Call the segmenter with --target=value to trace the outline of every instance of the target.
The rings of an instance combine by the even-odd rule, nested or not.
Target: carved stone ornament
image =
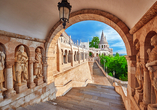
[[[36,49],[35,58],[35,63],[34,67],[35,71],[34,70],[34,75],[36,75],[36,78],[42,77],[42,64],[43,64],[42,60],[42,56],[41,49],[39,48]]]
[[[25,47],[22,45],[20,46],[19,46],[17,51],[16,52],[15,61],[15,65],[14,69],[16,69],[12,72],[14,72],[14,81],[17,83],[15,84],[20,86],[22,83],[27,83],[28,75],[28,57],[26,52],[24,51]]]
[[[1,50],[0,52],[0,91],[6,91],[7,89],[3,87],[4,77],[3,72],[5,65],[4,66],[5,59],[5,55]]]

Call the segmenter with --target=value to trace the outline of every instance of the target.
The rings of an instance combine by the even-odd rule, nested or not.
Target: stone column
[[[68,53],[67,51],[66,58],[66,63],[68,63]]]
[[[33,70],[34,72],[33,65],[34,60],[32,59],[29,60],[29,66],[28,64],[29,68],[29,71],[28,69],[29,73],[29,83],[28,84],[29,88],[34,88],[36,86],[34,82],[34,77]]]
[[[64,65],[64,56],[62,52],[61,57],[62,61],[62,65]]]
[[[43,71],[44,81],[46,84],[47,80],[47,68],[48,66],[46,60],[43,65]]]
[[[85,52],[83,52],[83,62],[85,62]]]
[[[144,68],[144,78],[143,91],[143,103],[145,106],[146,109],[147,107],[147,105],[151,103],[151,82],[148,69],[145,67]]]
[[[16,94],[16,93],[13,87],[13,73],[11,72],[13,72],[12,68],[14,64],[14,59],[10,60],[6,60],[6,89],[7,87],[6,96],[8,98],[10,98]]]
[[[136,68],[136,56],[134,55],[132,56],[126,56],[128,67],[128,88],[127,88],[129,92],[128,94],[132,96],[134,96],[135,92],[136,84],[135,76]]]
[[[80,56],[78,56],[79,60],[80,61],[78,61],[80,65],[81,61],[81,53],[80,51],[78,55]]]
[[[74,64],[74,53],[75,52],[71,51],[71,65],[73,68]]]
[[[59,50],[59,55],[58,53],[59,57],[59,60],[58,58],[59,63],[58,67],[59,65],[58,70],[60,73],[62,70],[62,66],[63,56],[61,50]]]

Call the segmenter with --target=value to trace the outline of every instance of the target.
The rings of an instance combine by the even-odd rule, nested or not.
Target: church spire
[[[99,43],[100,44],[108,44],[107,40],[106,39],[106,35],[105,37],[102,29],[101,39]]]

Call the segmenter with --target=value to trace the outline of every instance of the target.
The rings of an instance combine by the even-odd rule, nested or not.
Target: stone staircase
[[[85,87],[73,87],[66,95],[59,97],[58,96],[55,100],[51,101],[42,102],[37,104],[31,105],[29,105],[25,107],[21,107],[16,110],[125,110],[125,109],[121,96],[117,93],[115,92],[114,88],[102,72],[98,67],[96,63],[94,63],[93,68],[93,76],[92,74],[93,83],[91,84],[89,84]]]
[[[125,110],[125,108],[122,99],[120,95],[114,91],[114,87],[112,86],[101,85],[93,84],[89,84],[85,87],[76,87],[72,89],[65,95],[61,97],[57,97],[55,100],[51,101],[44,102],[37,104],[35,104],[31,106],[30,105],[23,108],[23,107],[18,108],[17,110]]]

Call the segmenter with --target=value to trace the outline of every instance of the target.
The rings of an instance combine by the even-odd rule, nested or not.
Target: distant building
[[[99,47],[100,51],[99,49],[99,54],[109,55],[113,55],[113,49],[108,47],[110,46],[109,45],[106,39],[106,35],[105,37],[103,31],[102,32],[101,39],[99,43]]]
[[[99,48],[92,48],[94,47],[90,48],[89,47],[89,52],[91,52],[95,55],[93,56],[98,56],[99,54],[102,55],[102,54],[107,55],[113,55],[113,49],[108,47],[110,46],[109,45],[107,41],[105,36],[104,35],[103,30],[102,33],[101,38],[99,44]]]
[[[71,36],[69,36],[65,31],[60,35],[59,40],[63,43],[72,44],[73,46],[74,43],[71,38]]]
[[[113,49],[108,47],[110,46],[109,45],[107,41],[105,36],[104,35],[103,30],[102,33],[101,38],[99,44],[99,48],[95,48],[91,47],[93,48],[89,48],[89,41],[87,42],[81,42],[81,40],[79,44],[77,40],[77,43],[74,44],[74,43],[69,35],[66,35],[68,34],[64,31],[61,35],[59,39],[62,43],[64,43],[77,46],[78,47],[84,48],[84,49],[88,50],[88,51],[93,53],[93,56],[98,56],[100,54],[109,55],[113,55]]]

